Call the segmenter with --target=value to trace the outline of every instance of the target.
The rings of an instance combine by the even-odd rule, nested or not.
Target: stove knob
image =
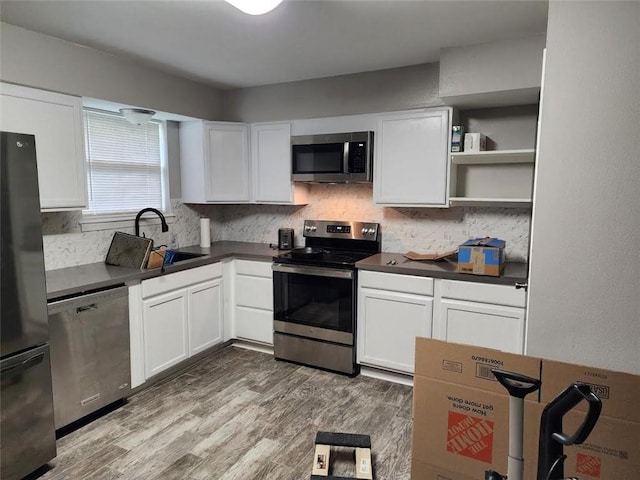
[[[368,234],[370,235],[374,235],[376,231],[374,228],[369,228],[368,230]]]
[[[304,225],[304,230],[305,232],[309,232],[311,231],[311,227],[307,225],[305,227]]]
[[[365,227],[364,226],[361,230],[362,235],[367,235],[368,231],[369,230]]]
[[[310,228],[311,232],[315,232],[317,229],[317,227],[312,225]]]

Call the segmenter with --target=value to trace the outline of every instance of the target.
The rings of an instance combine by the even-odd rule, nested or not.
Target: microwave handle
[[[344,141],[343,154],[343,171],[346,175],[347,174],[351,173],[349,167],[349,151],[350,143],[351,142],[347,141],[345,143]]]

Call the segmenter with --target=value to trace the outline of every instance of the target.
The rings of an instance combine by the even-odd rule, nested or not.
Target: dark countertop
[[[158,276],[209,264],[231,257],[245,259],[265,261],[271,261],[272,257],[282,252],[271,248],[268,244],[230,241],[214,242],[210,248],[195,246],[180,248],[179,251],[204,254],[204,256],[166,266],[163,274],[160,268],[141,270],[108,265],[101,262],[47,271],[46,275],[47,289],[47,299],[52,299],[122,284],[129,282],[134,282]]]
[[[457,263],[446,260],[436,261],[413,261],[408,259],[401,254],[391,253],[380,253],[367,258],[356,263],[357,269],[411,275],[446,279],[504,285],[513,285],[517,282],[526,282],[527,274],[527,263],[506,263],[503,275],[498,277],[457,273]],[[388,264],[394,260],[396,264]]]
[[[49,300],[122,284],[136,282],[146,279],[218,262],[228,257],[271,262],[272,258],[282,252],[271,248],[268,244],[230,241],[214,242],[210,248],[195,246],[180,248],[179,251],[204,254],[204,256],[184,261],[165,267],[164,274],[160,268],[141,270],[108,265],[101,262],[54,270],[46,271],[47,295]],[[357,269],[466,281],[506,285],[513,285],[517,282],[526,282],[527,266],[523,263],[506,263],[503,276],[499,277],[482,276],[456,273],[456,263],[445,260],[437,262],[429,261],[412,261],[397,253],[379,253],[356,263]],[[393,260],[397,261],[394,266],[387,263]]]

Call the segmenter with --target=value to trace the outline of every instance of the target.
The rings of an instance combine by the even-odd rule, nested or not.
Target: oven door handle
[[[346,279],[353,279],[353,271],[349,270],[336,269],[319,267],[305,266],[296,265],[274,264],[271,269],[275,272],[290,273],[295,274],[308,275],[326,277]]]

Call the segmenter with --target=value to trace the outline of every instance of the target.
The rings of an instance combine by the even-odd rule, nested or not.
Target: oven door
[[[354,345],[355,307],[355,272],[351,270],[287,264],[273,264],[274,295],[274,331],[348,345]]]

